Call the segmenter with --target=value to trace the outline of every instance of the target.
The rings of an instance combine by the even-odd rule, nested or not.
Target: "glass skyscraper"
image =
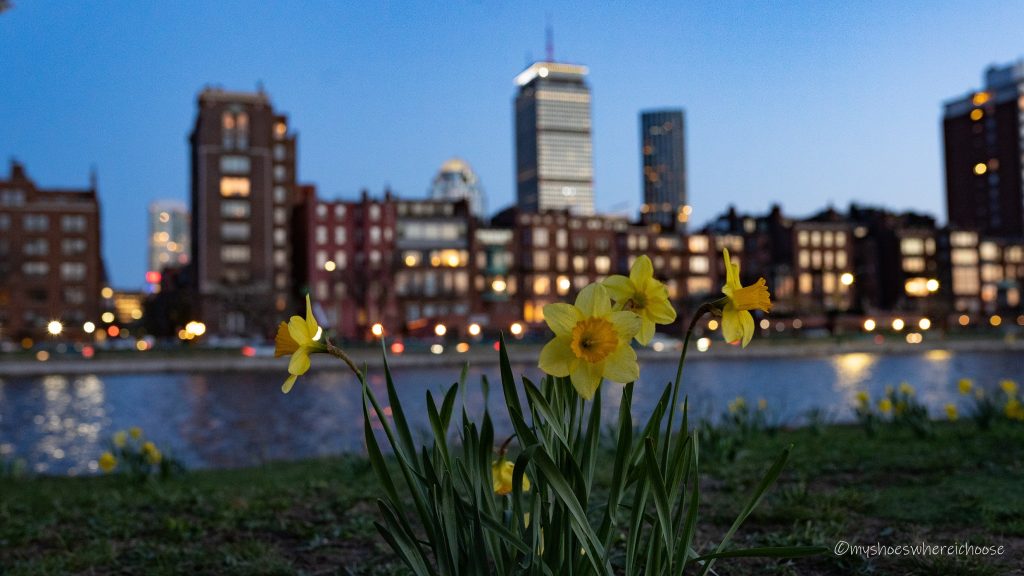
[[[641,210],[643,222],[658,224],[667,229],[685,230],[685,225],[689,218],[691,209],[687,202],[685,152],[685,122],[683,109],[667,109],[641,112],[641,142],[644,200]]]
[[[516,132],[517,192],[519,209],[528,213],[554,209],[567,209],[574,214],[589,215],[594,213],[590,91],[585,79],[588,71],[585,66],[551,62],[536,62],[516,77],[519,92],[515,100]]]

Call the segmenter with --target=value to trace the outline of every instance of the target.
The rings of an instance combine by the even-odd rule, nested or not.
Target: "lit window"
[[[549,254],[545,251],[535,251],[533,255],[533,265],[535,269],[540,270],[548,270],[550,263],[550,259]]]
[[[287,211],[283,208],[274,208],[274,224],[279,225],[284,225],[287,221]]]
[[[344,244],[346,241],[346,228],[342,226],[336,226],[334,229],[334,240],[335,244]]]
[[[609,272],[611,263],[610,257],[602,255],[603,256],[597,256],[594,261],[595,269],[598,274],[606,274]]]
[[[801,273],[799,279],[799,289],[802,294],[808,294],[812,292],[813,286],[813,281],[812,277],[810,273]]]
[[[61,280],[69,281],[79,281],[84,279],[86,275],[86,267],[85,263],[65,262],[60,265]]]
[[[248,263],[250,260],[250,248],[247,246],[221,246],[221,260],[226,263]]]
[[[250,180],[245,177],[222,177],[220,181],[220,192],[223,197],[248,197],[250,193]]]
[[[975,109],[971,111],[970,116],[971,120],[977,121],[983,118],[984,114],[983,110],[979,109]]]
[[[25,262],[22,267],[23,273],[28,276],[35,276],[46,275],[49,271],[49,265],[45,262]]]
[[[283,139],[287,132],[287,125],[283,122],[276,122],[274,128],[274,134],[277,139]]]
[[[282,228],[275,228],[273,233],[275,246],[285,246],[287,239],[285,230]]]
[[[274,251],[273,255],[274,261],[274,265],[277,267],[284,267],[287,263],[287,255],[285,251],[279,249]]]
[[[335,218],[341,218],[345,216],[346,208],[343,204],[336,204],[334,207]]]
[[[533,291],[535,295],[546,295],[550,290],[550,279],[546,276],[538,276],[534,278]]]
[[[318,226],[316,229],[316,243],[319,245],[323,245],[327,243],[327,228],[324,226]]]
[[[984,175],[987,171],[987,167],[985,163],[976,163],[973,170],[975,175]]]

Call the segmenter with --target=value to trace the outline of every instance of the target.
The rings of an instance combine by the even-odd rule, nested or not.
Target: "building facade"
[[[591,123],[591,94],[585,79],[589,71],[584,66],[552,62],[536,62],[517,76],[515,81],[519,89],[515,102],[517,205],[521,211],[531,213],[563,209],[577,215],[594,215],[594,198]]]
[[[63,324],[62,337],[76,339],[86,337],[83,326],[86,322],[99,323],[101,287],[106,277],[101,257],[101,230],[97,189],[95,177],[87,189],[41,189],[31,180],[21,164],[12,161],[8,178],[0,181],[0,339],[9,340],[46,338],[49,321],[57,320]]]
[[[293,265],[293,212],[298,203],[296,167],[296,136],[290,130],[286,116],[276,113],[265,92],[233,92],[207,88],[197,98],[198,113],[191,137],[191,259],[200,317],[214,335],[272,335],[278,315],[294,306]]]
[[[181,202],[168,200],[151,203],[149,207],[149,231],[148,272],[161,273],[164,269],[182,267],[188,264],[191,251],[189,238],[190,218],[187,206]],[[151,284],[159,284],[159,275],[146,280]]]
[[[656,224],[664,229],[676,229],[684,232],[692,210],[687,202],[685,146],[685,118],[683,109],[642,111],[640,119],[643,202],[640,216],[644,222]]]
[[[468,203],[470,212],[474,217],[482,219],[486,217],[486,198],[478,177],[467,162],[459,158],[451,158],[442,165],[434,179],[430,191],[430,198],[434,200],[464,200]]]
[[[1024,60],[1007,66],[989,68],[986,72],[986,86],[982,89],[945,103],[943,123],[948,221],[953,228],[976,231],[987,236],[1019,238],[1024,237],[1024,189],[1022,185],[1022,156],[1024,149]]]

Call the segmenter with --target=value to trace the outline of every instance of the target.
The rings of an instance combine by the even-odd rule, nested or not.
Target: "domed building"
[[[471,214],[479,218],[484,218],[486,210],[486,204],[484,194],[478,178],[468,163],[460,158],[453,157],[443,163],[433,181],[430,195],[433,200],[450,200],[467,199]]]

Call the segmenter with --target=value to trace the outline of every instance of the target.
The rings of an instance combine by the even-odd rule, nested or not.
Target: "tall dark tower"
[[[683,109],[668,109],[641,112],[641,142],[643,194],[642,218],[644,222],[658,224],[664,228],[684,231],[691,209],[687,202],[685,148],[685,118]]]
[[[261,90],[253,93],[206,89],[198,95],[198,113],[191,137],[191,239],[192,283],[198,297],[200,318],[214,334],[270,335],[282,311],[290,309],[293,302],[292,213],[297,202],[296,181],[296,137],[289,129],[286,116],[275,113],[268,96]]]
[[[519,209],[525,212],[535,212],[553,209],[566,209],[575,214],[589,215],[594,213],[590,91],[586,83],[587,67],[546,61],[534,63],[515,78],[520,90],[515,100],[517,198]]]
[[[1004,67],[990,67],[986,72],[986,85],[984,90],[971,93],[946,103],[943,122],[948,220],[952,227],[975,230],[985,235],[1021,238],[1024,234],[1024,190],[1022,186],[1022,170],[1024,95],[1024,60]]]

